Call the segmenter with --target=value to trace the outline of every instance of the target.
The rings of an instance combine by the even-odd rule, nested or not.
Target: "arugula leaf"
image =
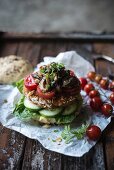
[[[23,93],[23,89],[24,79],[22,79],[15,83],[16,86],[20,92],[21,93]]]
[[[70,141],[71,143],[73,139],[76,138],[79,140],[83,138],[86,132],[86,130],[88,126],[88,124],[86,125],[82,124],[82,125],[79,129],[75,130],[71,129],[70,125],[65,126],[64,130],[62,132],[61,136],[65,141],[66,144],[70,143]]]

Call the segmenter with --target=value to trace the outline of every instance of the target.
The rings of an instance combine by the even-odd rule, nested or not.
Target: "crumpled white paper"
[[[65,126],[52,126],[48,129],[45,128],[39,125],[32,124],[24,122],[13,116],[12,112],[14,108],[14,104],[16,103],[18,99],[20,94],[19,94],[18,90],[10,85],[0,85],[0,120],[3,125],[4,126],[10,129],[12,129],[16,131],[21,133],[29,138],[38,140],[44,147],[52,151],[53,151],[67,155],[71,156],[80,157],[90,150],[91,147],[95,145],[96,142],[88,140],[87,137],[83,137],[85,138],[81,140],[74,139],[73,142],[69,143],[70,144],[65,144],[65,141],[63,140],[60,142],[54,142],[57,138],[61,136],[61,133],[64,127]],[[68,51],[70,52],[61,53],[56,57],[55,58],[51,57],[44,57],[44,62],[40,63],[38,66],[40,65],[49,63],[54,61],[64,63],[67,68],[71,69],[75,72],[78,77],[86,76],[86,75],[90,70],[94,70],[93,66],[87,61],[80,56],[75,52],[73,51]],[[91,113],[87,108],[84,113],[82,112],[77,118],[75,124],[74,122],[74,127],[77,128],[83,123],[83,119],[87,123],[88,123],[92,122],[93,124],[98,125],[101,129],[102,130],[110,123],[111,119],[110,117],[106,118],[102,115],[98,113]],[[103,100],[107,100],[106,96],[102,96]],[[81,92],[83,97],[84,95],[85,97],[85,92]],[[86,96],[84,102],[89,100]],[[7,99],[7,104],[3,101]],[[55,128],[59,132],[54,132]],[[103,93],[104,94],[102,90],[101,93]],[[108,91],[107,94],[108,96]]]

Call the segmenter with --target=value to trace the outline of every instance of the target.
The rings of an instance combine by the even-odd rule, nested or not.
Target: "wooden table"
[[[105,131],[104,131],[100,140],[87,154],[80,158],[71,157],[49,151],[43,148],[41,144],[37,140],[33,140],[26,137],[21,134],[14,131],[6,128],[0,125],[0,170],[8,169],[21,170],[21,169],[26,170],[72,170],[103,170],[105,169],[110,170],[114,170],[114,120],[113,117],[110,124]],[[97,72],[107,76],[114,73],[114,66],[106,61],[98,60],[95,63],[93,59],[96,54],[103,54],[108,55],[114,58],[114,34],[103,34],[81,33],[62,33],[32,34],[27,34],[5,33],[0,33],[0,56],[6,56],[12,54],[22,56],[30,61],[34,66],[43,59],[44,56],[56,56],[58,53],[70,50],[75,50],[81,55],[95,65],[96,71]]]

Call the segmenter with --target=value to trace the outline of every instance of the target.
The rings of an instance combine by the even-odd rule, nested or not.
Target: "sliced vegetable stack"
[[[56,63],[54,62],[47,65],[45,65],[41,66],[37,72],[34,72],[26,77],[24,79],[17,83],[17,86],[20,92],[22,93],[23,97],[16,106],[14,113],[24,120],[35,120],[42,123],[47,124],[61,124],[68,123],[72,122],[79,113],[80,109],[82,105],[82,98],[80,94],[81,88],[79,79],[76,76],[73,71],[65,69],[65,66],[61,63]],[[20,105],[21,102],[21,107]]]

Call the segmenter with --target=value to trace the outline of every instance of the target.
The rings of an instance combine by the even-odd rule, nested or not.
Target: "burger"
[[[82,98],[80,92],[81,91],[80,82],[76,75],[75,76],[74,72],[65,68],[64,64],[52,62],[52,63],[46,65],[40,66],[38,70],[27,76],[23,79],[16,83],[16,85],[19,90],[22,94],[20,99],[18,103],[17,103],[13,112],[16,116],[20,117],[22,120],[27,121],[36,121],[43,124],[63,124],[70,123],[75,119],[77,115],[79,115],[82,104]]]

